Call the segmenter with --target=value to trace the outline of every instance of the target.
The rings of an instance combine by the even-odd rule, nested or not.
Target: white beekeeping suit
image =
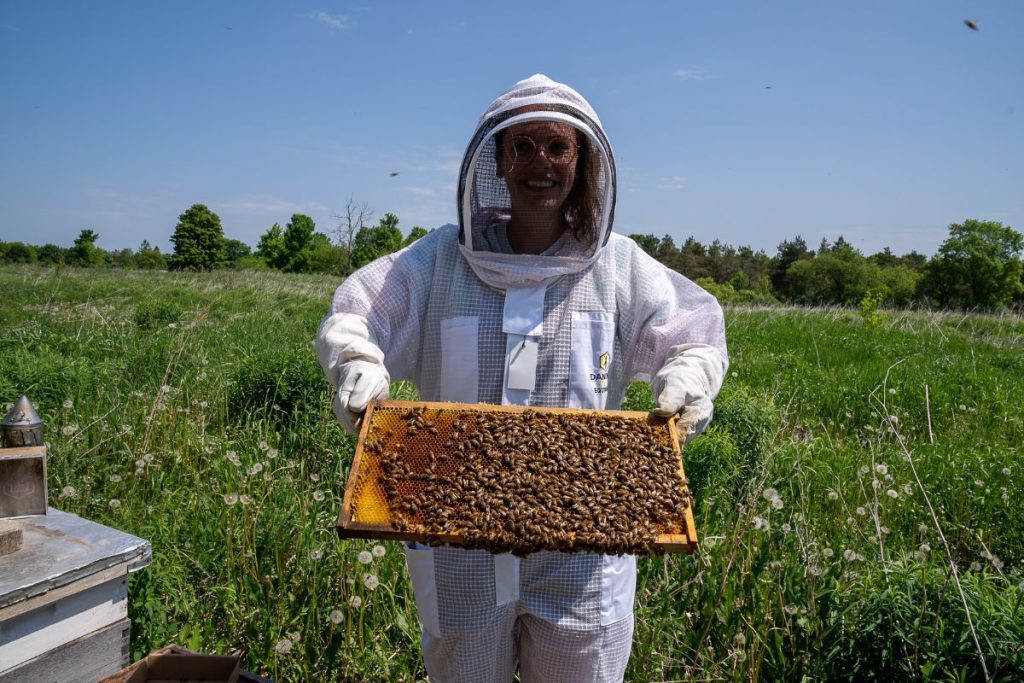
[[[389,380],[413,380],[423,400],[618,409],[630,380],[650,380],[662,414],[681,411],[702,429],[727,367],[723,317],[717,300],[693,283],[650,258],[633,241],[611,232],[615,195],[615,162],[595,111],[577,92],[540,74],[520,82],[492,103],[481,119],[462,163],[458,196],[460,227],[436,230],[401,251],[379,259],[353,274],[339,287],[316,340],[319,357],[330,380],[339,391],[334,410],[349,430],[369,400],[386,397]],[[630,652],[636,574],[635,557],[542,552],[523,557],[409,543],[406,552],[421,621],[424,661],[433,681],[510,681],[517,665],[524,681],[621,681]],[[576,183],[585,176],[588,201],[566,214],[574,227],[585,213],[593,229],[588,237],[568,229],[540,255],[514,254],[507,233],[512,199],[496,158],[496,141],[511,127],[538,120],[569,124],[577,132]]]

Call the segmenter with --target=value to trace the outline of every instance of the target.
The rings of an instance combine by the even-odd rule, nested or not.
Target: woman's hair
[[[596,232],[598,228],[600,209],[600,189],[597,182],[599,175],[599,157],[593,152],[590,139],[577,128],[576,133],[578,151],[574,184],[562,205],[562,218],[575,238],[582,243],[588,243],[598,238]],[[502,161],[504,135],[508,129],[502,129],[494,135],[496,164],[500,167]]]

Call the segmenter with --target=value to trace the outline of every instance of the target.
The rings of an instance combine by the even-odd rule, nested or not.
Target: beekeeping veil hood
[[[544,286],[564,275],[581,271],[594,262],[609,239],[615,203],[615,171],[613,155],[596,113],[587,101],[572,88],[538,74],[519,82],[495,100],[483,114],[462,161],[458,192],[458,203],[461,251],[478,277],[496,288]],[[576,130],[575,181],[562,209],[563,219],[568,226],[561,238],[540,255],[512,253],[505,230],[511,217],[511,198],[505,178],[499,177],[496,151],[509,127],[536,121],[549,121],[572,126]]]

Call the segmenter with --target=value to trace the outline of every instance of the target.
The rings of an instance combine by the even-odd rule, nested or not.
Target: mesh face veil
[[[501,288],[547,284],[560,276],[582,270],[594,262],[610,235],[615,199],[615,168],[611,148],[592,107],[575,91],[540,74],[518,83],[492,103],[482,117],[462,161],[459,189],[460,248],[476,274],[487,283]]]

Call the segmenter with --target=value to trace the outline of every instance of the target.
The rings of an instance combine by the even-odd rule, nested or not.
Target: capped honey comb
[[[341,536],[457,545],[522,555],[540,550],[587,551],[617,554],[674,551],[691,552],[696,542],[688,486],[682,467],[673,420],[659,420],[641,412],[612,411],[396,401],[372,403],[365,415],[338,523]]]

